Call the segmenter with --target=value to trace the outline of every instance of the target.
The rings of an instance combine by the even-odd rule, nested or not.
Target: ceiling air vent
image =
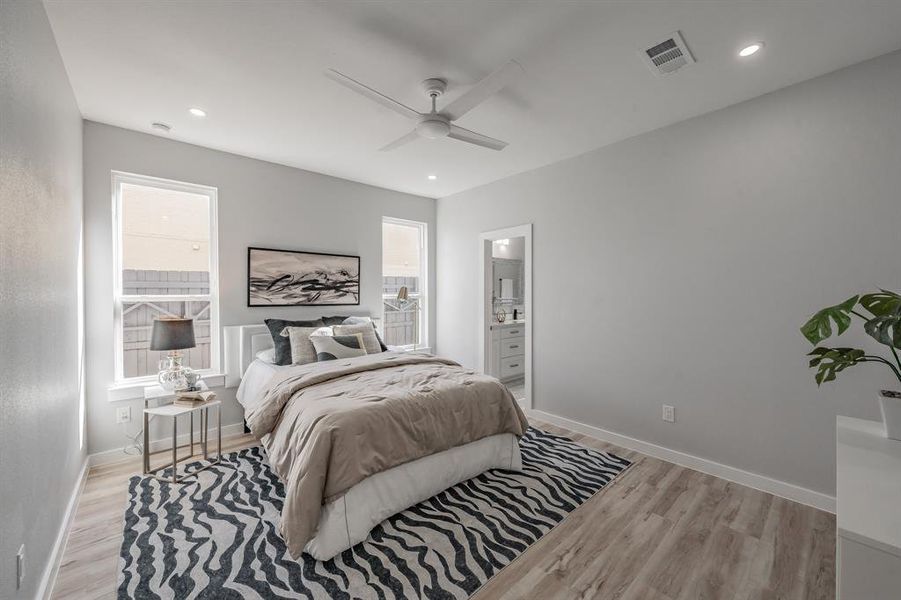
[[[645,49],[640,52],[643,59],[652,71],[658,75],[668,75],[687,65],[695,62],[682,37],[678,31],[671,34],[666,38]]]

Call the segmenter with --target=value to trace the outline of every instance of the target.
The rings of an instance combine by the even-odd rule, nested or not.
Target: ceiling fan
[[[432,139],[446,137],[498,151],[507,146],[506,142],[465,129],[453,123],[458,119],[504,87],[524,71],[522,67],[516,60],[511,60],[476,84],[468,91],[438,112],[436,104],[437,99],[446,91],[447,83],[443,78],[429,78],[422,82],[422,88],[431,100],[431,112],[421,113],[333,69],[329,69],[324,73],[333,80],[397,113],[416,121],[414,130],[381,148],[380,151],[390,151],[422,137]]]

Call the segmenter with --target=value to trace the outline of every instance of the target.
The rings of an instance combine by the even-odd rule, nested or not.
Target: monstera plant
[[[901,294],[883,289],[878,292],[853,296],[840,304],[822,309],[810,318],[801,328],[801,333],[816,347],[807,355],[812,357],[808,365],[816,370],[815,379],[818,385],[835,380],[838,373],[859,363],[880,363],[887,366],[901,384],[901,359],[898,354],[901,349]],[[847,330],[855,319],[861,320],[865,332],[876,341],[888,348],[888,357],[870,353],[857,348],[820,346],[820,343],[835,334],[839,335]],[[901,393],[882,390],[879,397],[887,437],[901,441]]]
[[[810,318],[801,328],[801,332],[815,347],[808,355],[812,357],[808,366],[817,369],[815,379],[818,385],[836,379],[836,374],[851,366],[866,362],[881,363],[891,370],[901,383],[901,359],[898,354],[901,349],[901,294],[886,290],[874,293],[853,296],[840,304],[822,309]],[[891,356],[887,358],[854,348],[818,346],[821,342],[833,335],[833,325],[836,336],[844,333],[856,318],[860,320],[866,333],[876,341],[888,347]]]

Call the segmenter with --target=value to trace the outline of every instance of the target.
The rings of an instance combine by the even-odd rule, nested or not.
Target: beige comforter
[[[468,370],[449,360],[427,355],[389,352],[298,366],[276,375],[245,416],[252,433],[262,440],[273,468],[286,484],[286,496],[280,528],[292,556],[299,557],[308,541],[314,536],[322,505],[335,500],[366,477],[413,460],[497,434],[510,433],[520,436],[527,430],[528,422],[511,394],[497,379]]]

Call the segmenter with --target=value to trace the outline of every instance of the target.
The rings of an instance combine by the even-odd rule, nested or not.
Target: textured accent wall
[[[35,598],[85,458],[80,429],[79,394],[81,344],[79,338],[79,271],[82,217],[82,121],[42,3],[35,1],[0,1],[0,204],[0,373],[0,598]],[[21,590],[16,589],[16,552],[22,543],[26,548],[26,576]]]

